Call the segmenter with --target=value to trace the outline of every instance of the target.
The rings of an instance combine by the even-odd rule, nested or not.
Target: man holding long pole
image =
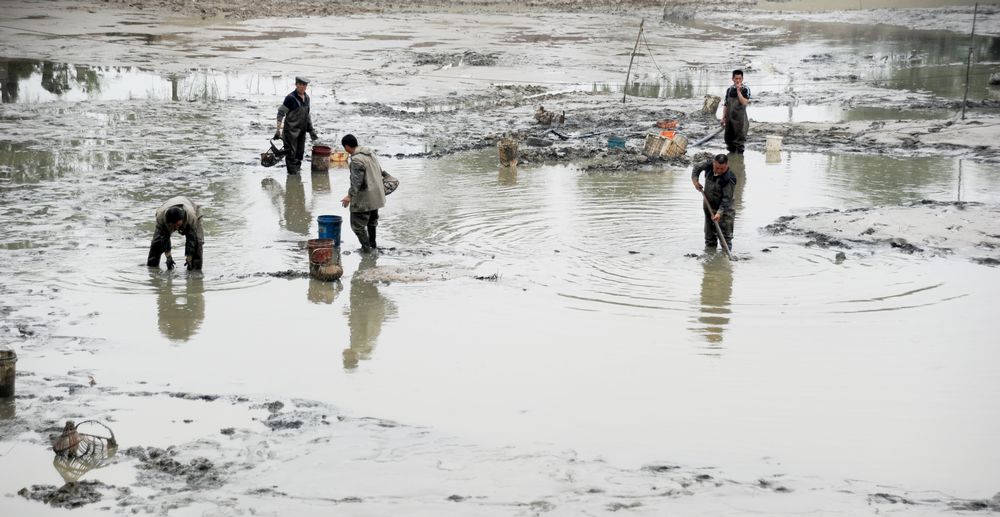
[[[707,249],[715,249],[720,241],[723,247],[729,255],[732,245],[733,232],[735,221],[735,206],[733,201],[737,179],[734,173],[729,169],[728,158],[726,154],[719,154],[710,160],[695,165],[692,172],[692,182],[695,188],[703,194],[704,227],[705,245]],[[704,188],[699,181],[699,177],[702,172],[706,173]]]

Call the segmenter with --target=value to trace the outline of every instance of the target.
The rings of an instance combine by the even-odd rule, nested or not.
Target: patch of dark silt
[[[303,420],[287,415],[273,414],[264,421],[264,424],[273,430],[277,431],[279,430],[300,429],[304,424]]]
[[[116,496],[127,496],[131,490],[127,488],[120,488],[97,481],[88,480],[74,483],[68,483],[60,487],[49,485],[34,485],[30,487],[23,488],[16,493],[29,500],[39,501],[57,508],[73,509],[98,502],[102,500],[106,492],[116,491]]]
[[[273,272],[258,272],[251,275],[246,275],[238,276],[238,278],[245,278],[249,276],[258,277],[262,277],[266,276],[268,277],[289,279],[308,278],[310,276],[308,271],[298,271],[289,269],[289,270]]]
[[[650,472],[659,473],[669,472],[671,471],[678,470],[680,467],[676,465],[649,465],[642,467],[642,469]]]
[[[416,53],[415,60],[415,64],[419,66],[428,65],[443,66],[447,65],[456,66],[493,66],[497,64],[498,60],[498,54],[490,52],[484,53],[468,50],[464,52],[450,53],[425,53],[427,52]]]
[[[874,494],[869,494],[868,499],[869,503],[880,504],[898,504],[911,505],[915,504],[914,502],[901,496],[887,493],[876,493]]]
[[[191,489],[207,489],[221,487],[226,481],[221,469],[207,459],[202,457],[191,459],[187,463],[183,463],[174,458],[179,451],[172,446],[165,449],[154,447],[132,447],[125,450],[124,455],[135,458],[139,460],[140,480],[145,481],[152,485],[158,485],[165,481],[183,481]]]
[[[996,512],[1000,511],[1000,491],[988,500],[966,500],[949,502],[949,506],[953,509],[959,511],[983,511]]]

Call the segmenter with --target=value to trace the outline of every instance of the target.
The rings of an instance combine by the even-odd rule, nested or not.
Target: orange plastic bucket
[[[660,135],[665,138],[669,139],[673,139],[676,133],[672,130],[661,131]]]

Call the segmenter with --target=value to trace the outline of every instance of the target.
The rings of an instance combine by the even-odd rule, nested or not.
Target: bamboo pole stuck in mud
[[[963,97],[962,112],[961,119],[965,121],[965,115],[968,91],[969,85],[971,64],[974,48],[974,38],[976,21],[978,10],[978,1],[974,8],[974,13],[971,33],[970,36],[970,40],[969,51],[967,61],[967,67],[965,85],[965,92]]]
[[[623,90],[623,104],[626,102],[627,90],[632,67],[635,55],[637,51],[641,36],[643,31],[644,19],[641,19],[640,25],[635,44],[633,50],[631,54],[630,61]]]

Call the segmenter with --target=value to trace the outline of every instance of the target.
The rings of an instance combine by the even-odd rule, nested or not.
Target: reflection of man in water
[[[305,195],[303,183],[300,175],[289,175],[286,180],[285,200],[284,209],[285,220],[288,230],[303,235],[308,234],[311,221],[311,214],[306,210],[305,203]]]
[[[199,274],[188,276],[182,280],[155,272],[151,272],[152,283],[157,292],[158,325],[161,333],[164,337],[174,341],[186,341],[197,332],[204,319],[205,309],[203,277]],[[175,281],[185,281],[182,292],[175,292]]]
[[[385,319],[395,316],[396,310],[395,304],[380,293],[375,281],[365,278],[364,272],[376,267],[376,255],[367,255],[362,257],[359,267],[352,277],[350,284],[350,305],[348,311],[348,321],[350,332],[350,348],[343,351],[343,364],[346,369],[355,369],[361,359],[368,359],[376,343]]]
[[[702,203],[704,215],[704,235],[706,248],[716,249],[718,239],[725,238],[727,246],[732,250],[732,242],[735,219],[735,206],[733,200],[737,180],[735,174],[729,169],[728,158],[725,154],[718,154],[711,160],[701,163],[696,163],[692,173],[692,183],[696,189],[704,194],[714,214],[709,212],[708,208]],[[701,172],[705,173],[705,187],[698,181]],[[723,235],[717,235],[715,223],[718,223]]]
[[[701,308],[698,320],[704,327],[699,330],[710,344],[717,344],[722,342],[725,328],[729,323],[730,303],[733,282],[731,262],[720,253],[707,257],[703,263],[704,272],[701,287]]]
[[[729,168],[736,178],[736,185],[734,191],[734,202],[735,212],[743,211],[743,193],[746,186],[746,176],[744,155],[740,154],[729,154]]]
[[[165,255],[167,268],[172,270],[175,265],[171,251],[171,234],[175,231],[186,237],[185,252],[185,265],[188,270],[200,270],[202,266],[202,257],[204,241],[204,234],[202,226],[202,215],[200,207],[185,197],[177,196],[166,201],[156,212],[155,217],[156,225],[147,260],[147,267],[159,267],[160,254]]]
[[[268,192],[276,208],[280,211],[281,223],[287,230],[304,235],[308,234],[311,221],[311,216],[305,205],[305,192],[300,175],[288,175],[286,179],[286,187],[283,191],[279,182],[273,178],[264,178],[261,182],[262,188]]]

